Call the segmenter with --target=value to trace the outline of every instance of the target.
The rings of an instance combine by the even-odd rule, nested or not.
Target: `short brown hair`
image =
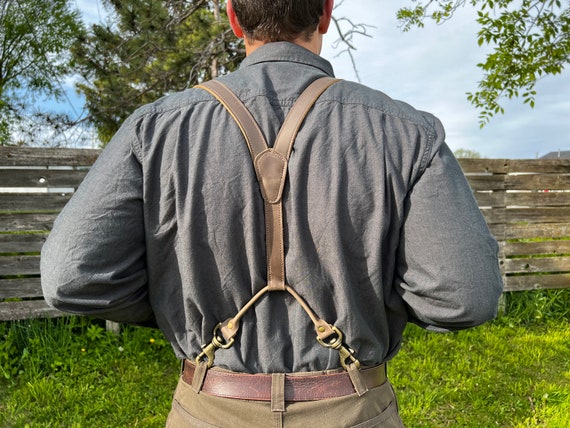
[[[307,41],[317,28],[319,20],[322,15],[325,0],[232,0],[232,5],[241,28],[247,40],[258,40],[266,42],[290,41],[303,36]]]

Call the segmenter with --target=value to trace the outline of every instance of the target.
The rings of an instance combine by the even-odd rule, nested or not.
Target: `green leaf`
[[[529,91],[539,79],[547,75],[556,75],[561,73],[570,61],[570,3],[557,0],[544,0],[515,2],[511,0],[442,1],[418,2],[424,12],[437,22],[450,19],[458,8],[468,6],[476,9],[477,14],[475,19],[479,26],[476,38],[478,46],[485,44],[492,48],[484,60],[476,65],[483,71],[483,77],[479,84],[481,91],[467,96],[468,101],[475,107],[481,110],[480,124],[484,125],[495,114],[505,110],[496,103],[502,98],[518,98],[522,94],[522,102],[534,107],[536,90]]]

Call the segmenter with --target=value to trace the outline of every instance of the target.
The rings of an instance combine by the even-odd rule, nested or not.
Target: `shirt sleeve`
[[[104,150],[75,193],[58,217],[41,253],[41,280],[44,296],[48,304],[65,312],[93,316],[115,321],[154,326],[154,319],[148,296],[143,211],[142,167],[133,150],[134,132],[128,120]]]
[[[397,269],[397,288],[408,307],[409,316],[411,321],[425,328],[442,331],[453,331],[478,325],[495,317],[499,298],[503,287],[498,261],[498,244],[490,233],[459,164],[446,144],[441,142],[433,148],[435,154],[409,193],[406,207],[407,213],[401,236]]]

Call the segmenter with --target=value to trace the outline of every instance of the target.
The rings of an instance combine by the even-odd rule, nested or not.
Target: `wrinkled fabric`
[[[502,285],[497,256],[498,248],[485,223],[463,173],[444,140],[444,129],[437,118],[360,84],[344,81],[331,86],[317,101],[300,130],[289,163],[289,174],[283,197],[287,282],[302,295],[318,316],[339,327],[361,363],[371,366],[392,359],[400,346],[403,330],[408,320],[434,330],[451,331],[476,326],[494,317]],[[236,124],[226,111],[206,90],[190,89],[163,98],[134,112],[113,138],[57,220],[41,254],[42,285],[47,303],[64,311],[142,325],[158,325],[171,342],[178,358],[195,358],[203,344],[210,342],[215,325],[233,316],[266,282],[265,230],[262,198],[246,144]],[[216,365],[235,371],[258,372],[320,371],[339,367],[338,353],[318,345],[310,319],[287,293],[273,292],[263,298],[244,318],[234,347],[216,352]],[[300,93],[316,78],[334,74],[329,62],[301,47],[283,42],[262,46],[245,59],[239,70],[220,78],[249,108],[271,146],[285,116]]]

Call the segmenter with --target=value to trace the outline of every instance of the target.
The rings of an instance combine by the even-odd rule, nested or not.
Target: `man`
[[[445,142],[443,128],[436,118],[364,86],[344,81],[335,83],[319,96],[300,128],[287,166],[288,175],[282,195],[283,229],[268,222],[267,237],[282,229],[285,280],[322,320],[309,317],[290,293],[273,292],[263,296],[240,317],[233,318],[268,282],[266,255],[264,202],[244,137],[228,110],[207,90],[196,88],[166,97],[133,113],[110,143],[58,219],[42,251],[42,283],[47,302],[61,310],[135,324],[157,325],[171,342],[177,356],[185,363],[167,426],[325,426],[403,426],[383,364],[396,355],[408,320],[431,330],[450,331],[476,326],[494,317],[502,286],[497,260],[497,244],[490,235],[461,170]],[[334,75],[330,64],[318,55],[331,19],[333,0],[230,0],[226,8],[236,36],[245,38],[247,57],[239,70],[219,79],[249,109],[270,147],[298,95],[320,77]],[[226,320],[239,320],[239,333],[228,340],[227,331],[235,326]],[[323,334],[321,347],[314,338],[333,326],[339,329]]]

